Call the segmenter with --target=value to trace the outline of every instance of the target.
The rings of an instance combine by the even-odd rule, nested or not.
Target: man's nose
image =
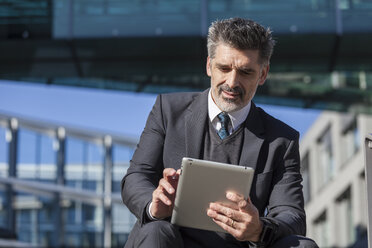
[[[231,70],[226,81],[227,85],[231,88],[232,88],[236,87],[239,83],[239,77],[237,72],[235,71],[237,70]]]

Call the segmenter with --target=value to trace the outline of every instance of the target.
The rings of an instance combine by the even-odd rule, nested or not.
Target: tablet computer
[[[171,223],[181,226],[221,232],[226,232],[214,222],[207,214],[207,210],[211,202],[224,202],[228,203],[229,201],[226,197],[226,192],[231,191],[243,195],[246,199],[249,195],[254,172],[253,168],[209,161],[190,158],[186,157],[182,159],[181,172],[176,193],[174,209],[172,214]]]

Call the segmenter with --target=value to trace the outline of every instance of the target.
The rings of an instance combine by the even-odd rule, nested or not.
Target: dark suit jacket
[[[126,175],[122,181],[122,194],[123,202],[137,218],[140,225],[146,223],[146,207],[152,199],[152,192],[157,186],[164,168],[170,168],[179,169],[183,157],[201,158],[205,131],[208,126],[208,90],[201,93],[180,93],[159,95],[150,114],[136,150],[131,161]],[[275,238],[293,234],[305,235],[305,219],[303,194],[302,192],[298,144],[299,135],[297,131],[269,115],[253,104],[244,126],[244,141],[239,164],[255,168],[255,174],[250,195],[252,201],[259,211],[260,216],[264,216],[266,210],[267,218],[271,218],[280,226]]]

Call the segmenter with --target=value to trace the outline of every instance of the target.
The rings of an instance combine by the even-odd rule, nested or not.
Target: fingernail
[[[173,188],[169,188],[169,192],[172,193],[174,192],[174,189]]]
[[[231,198],[232,197],[232,193],[231,192],[227,192],[226,197]]]

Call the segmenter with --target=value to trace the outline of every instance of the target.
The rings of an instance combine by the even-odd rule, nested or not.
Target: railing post
[[[17,155],[18,137],[18,133],[19,127],[18,120],[14,118],[11,118],[8,124],[7,136],[7,140],[9,148],[8,158],[9,178],[17,178]],[[6,203],[8,204],[7,211],[7,224],[8,228],[11,232],[16,233],[16,214],[15,209],[13,206],[15,195],[12,185],[8,184],[6,187]]]
[[[56,184],[62,186],[65,184],[65,169],[64,171],[65,163],[65,128],[59,127],[56,131],[56,139],[54,144],[54,148],[56,151]],[[63,214],[63,210],[61,204],[61,197],[59,192],[56,192],[54,198],[54,212],[53,210],[54,216],[54,233],[53,246],[60,247],[64,247],[64,229]]]
[[[372,246],[372,214],[371,210],[372,206],[372,158],[372,133],[368,135],[367,135],[365,139],[365,157],[366,155],[365,162],[366,181],[367,189],[367,201],[368,221],[368,247],[371,248]]]
[[[103,235],[104,247],[111,247],[112,223],[111,209],[112,201],[112,169],[113,165],[112,154],[112,137],[107,135],[104,138],[105,157],[104,160],[104,200],[103,204],[104,212],[104,231]]]

